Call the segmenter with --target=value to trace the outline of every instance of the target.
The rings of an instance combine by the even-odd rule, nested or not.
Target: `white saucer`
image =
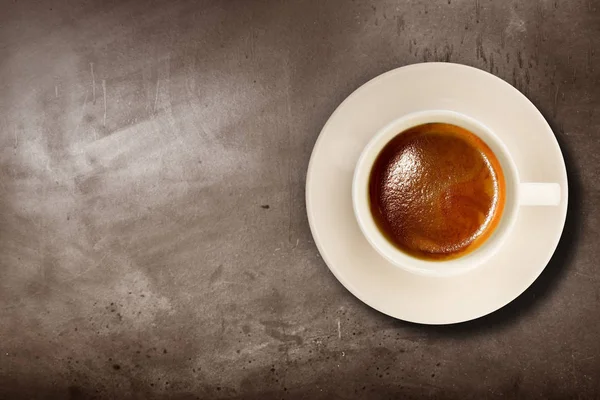
[[[565,164],[554,134],[542,115],[528,99],[508,83],[488,73],[468,66],[446,63],[423,63],[392,70],[366,83],[349,96],[334,112],[324,127],[314,147],[307,174],[306,195],[308,217],[316,245],[329,268],[341,283],[360,300],[377,310],[398,319],[425,324],[445,324],[463,322],[483,316],[502,307],[517,297],[531,285],[547,265],[559,241],[566,218],[568,194]],[[414,275],[392,265],[376,252],[361,233],[353,212],[351,190],[354,167],[363,148],[379,129],[401,115],[431,109],[444,109],[456,111],[478,120],[497,134],[513,156],[523,182],[557,182],[562,187],[562,200],[558,207],[522,207],[511,235],[498,253],[484,265],[462,275],[440,278]]]

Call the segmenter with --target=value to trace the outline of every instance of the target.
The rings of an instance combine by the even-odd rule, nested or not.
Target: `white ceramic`
[[[410,272],[440,277],[463,273],[488,261],[501,247],[511,232],[517,217],[520,205],[556,206],[560,204],[561,186],[556,183],[525,183],[520,181],[518,170],[508,150],[498,136],[483,124],[463,114],[445,110],[429,110],[401,116],[377,132],[365,148],[360,157],[355,168],[352,191],[353,207],[359,225],[368,242],[384,257],[391,263]],[[506,200],[500,221],[493,233],[479,248],[462,257],[445,261],[429,261],[413,257],[401,251],[390,242],[377,227],[370,209],[368,188],[372,166],[380,152],[390,140],[410,128],[430,122],[447,123],[460,126],[475,134],[485,142],[495,154],[504,173],[506,185]]]
[[[355,296],[370,306],[388,315],[408,321],[429,324],[445,324],[467,321],[493,312],[513,300],[535,281],[549,261],[560,239],[566,216],[568,193],[566,169],[557,141],[546,121],[532,103],[512,86],[487,72],[461,65],[446,63],[425,63],[400,68],[386,73],[366,83],[347,98],[332,115],[324,127],[315,145],[309,165],[306,186],[307,213],[315,242],[324,260],[337,279]],[[390,123],[404,116],[430,110],[447,110],[466,116],[479,123],[497,136],[510,155],[518,172],[518,182],[552,182],[560,185],[560,199],[558,205],[549,207],[519,207],[512,229],[497,251],[484,263],[463,273],[442,277],[416,274],[395,266],[374,249],[362,233],[353,211],[352,188],[354,170],[360,155],[377,132]],[[528,189],[520,192],[521,203],[535,201]]]

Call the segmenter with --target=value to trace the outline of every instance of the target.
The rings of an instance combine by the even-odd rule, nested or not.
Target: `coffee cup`
[[[466,272],[482,265],[499,251],[509,236],[515,224],[520,208],[528,206],[557,206],[561,199],[561,188],[559,184],[551,182],[521,182],[516,164],[507,148],[497,135],[482,123],[470,117],[457,112],[445,110],[429,110],[402,116],[380,129],[369,142],[362,152],[355,167],[352,188],[352,197],[354,212],[360,229],[372,247],[393,265],[409,272],[424,275],[441,277],[454,275]],[[390,141],[410,129],[422,125],[431,123],[450,124],[464,129],[472,133],[484,142],[494,154],[503,173],[504,182],[503,193],[504,202],[499,219],[486,239],[474,250],[447,260],[433,260],[421,258],[400,249],[382,231],[373,214],[369,190],[372,170],[378,156]]]

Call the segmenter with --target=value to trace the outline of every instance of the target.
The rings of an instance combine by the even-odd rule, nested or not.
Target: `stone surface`
[[[600,233],[600,112],[600,2],[595,0],[493,1],[489,0],[399,1],[27,1],[3,1],[0,20],[0,398],[92,398],[257,399],[412,398],[600,398],[600,283],[598,237]],[[488,70],[519,88],[541,109],[555,130],[566,156],[571,192],[568,223],[557,253],[540,279],[519,299],[492,315],[470,323],[444,327],[417,326],[388,318],[364,306],[337,282],[318,255],[305,216],[304,187],[308,156],[322,126],[340,101],[368,79],[401,65],[433,60],[463,63]]]

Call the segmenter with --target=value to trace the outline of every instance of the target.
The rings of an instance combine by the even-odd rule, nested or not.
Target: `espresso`
[[[414,127],[396,136],[385,146],[377,157],[370,174],[369,189],[371,211],[380,230],[389,241],[402,251],[419,258],[431,260],[446,260],[462,256],[475,249],[489,237],[500,220],[505,200],[505,183],[503,173],[496,156],[482,140],[468,130],[447,123],[430,123]]]

